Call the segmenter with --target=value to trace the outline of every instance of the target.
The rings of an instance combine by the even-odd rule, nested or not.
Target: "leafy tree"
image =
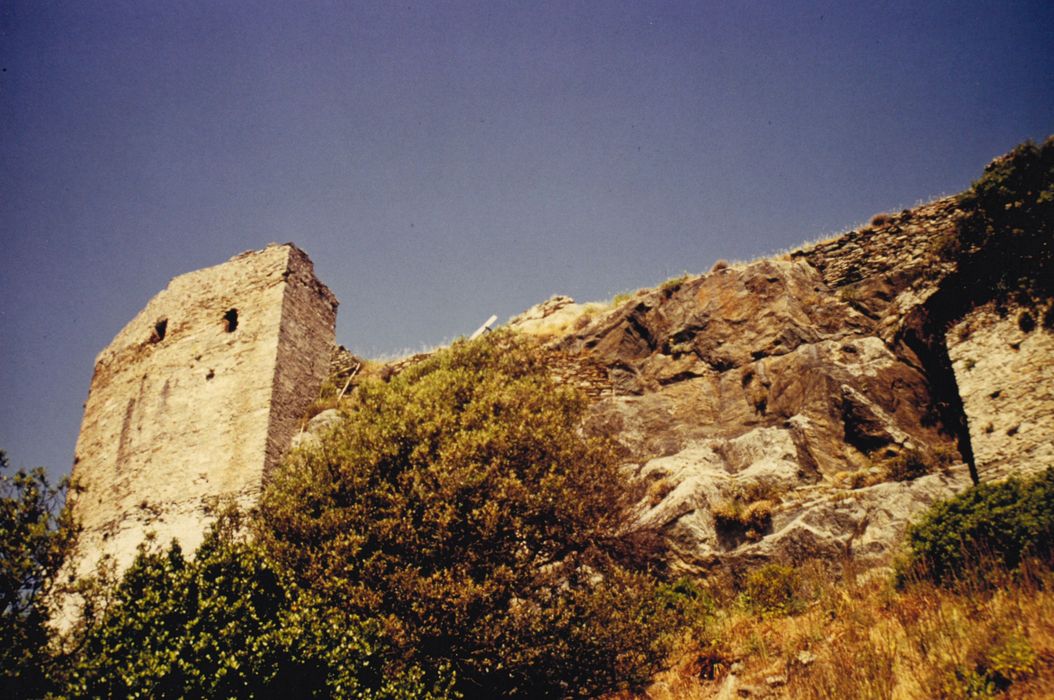
[[[48,687],[48,675],[52,666],[46,625],[49,615],[44,599],[53,587],[57,572],[76,535],[76,529],[68,512],[62,508],[68,486],[66,479],[52,487],[43,468],[37,468],[30,471],[20,469],[13,476],[0,472],[0,696],[12,698],[43,695]],[[10,468],[6,455],[0,450],[0,471]]]
[[[507,333],[494,333],[474,342],[459,342],[385,382],[359,386],[345,421],[315,447],[296,452],[275,472],[262,500],[258,537],[263,546],[303,587],[319,594],[332,608],[383,621],[386,636],[399,652],[388,664],[452,665],[458,691],[470,697],[588,695],[647,680],[664,654],[661,630],[668,624],[669,610],[659,603],[656,581],[641,562],[648,538],[625,530],[636,498],[606,441],[585,437],[578,429],[586,404],[580,393],[554,382],[536,345]]]
[[[227,512],[210,531],[192,560],[186,560],[176,542],[163,552],[143,548],[114,591],[110,605],[97,623],[81,630],[67,670],[62,697],[241,697],[433,698],[446,696],[444,683],[426,683],[422,671],[410,668],[399,674],[382,675],[377,659],[381,649],[371,625],[335,611],[322,611],[311,598],[282,581],[257,548],[240,535],[238,515]]]

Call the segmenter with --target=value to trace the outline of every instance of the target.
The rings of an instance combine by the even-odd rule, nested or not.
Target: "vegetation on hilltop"
[[[269,562],[266,551],[245,539],[238,513],[228,512],[212,527],[192,560],[185,558],[176,542],[162,552],[144,547],[105,602],[103,611],[74,634],[76,643],[55,696],[79,698],[182,698],[337,697],[367,699],[447,698],[450,676],[439,673],[427,678],[419,668],[386,669],[381,666],[386,650],[376,623],[320,607],[309,591],[296,587]]]
[[[5,697],[332,697],[383,698],[627,696],[659,676],[648,697],[709,697],[720,682],[796,698],[863,697],[1041,697],[1054,695],[1054,469],[1031,480],[982,485],[935,507],[908,531],[905,561],[896,577],[876,575],[836,579],[807,563],[770,562],[731,579],[664,581],[662,538],[632,525],[643,488],[620,471],[611,443],[580,431],[586,400],[552,378],[535,341],[500,331],[408,362],[395,375],[358,364],[330,386],[322,408],[338,405],[345,416],[333,430],[294,452],[270,478],[257,514],[224,513],[191,559],[177,547],[147,543],[120,580],[86,585],[87,614],[61,644],[48,643],[46,599],[77,530],[67,511],[58,510],[68,485],[51,486],[42,470],[0,476],[0,689]],[[1054,326],[1054,138],[1041,145],[1025,144],[993,163],[960,202],[967,215],[939,253],[956,264],[932,321],[944,324],[976,302],[1019,303],[1032,310],[1026,323]],[[771,510],[769,501],[749,499],[716,506],[715,517],[760,531]],[[895,477],[912,478],[928,468],[919,456],[888,466]],[[670,294],[684,280],[674,279],[659,289]]]
[[[909,561],[908,568],[913,575],[926,577],[939,584],[954,581],[975,562],[984,560],[986,568],[995,567],[1005,570],[1015,570],[1025,559],[1036,558],[1046,561],[1054,554],[1054,469],[1049,469],[1038,477],[1024,480],[1011,478],[1003,482],[980,485],[957,497],[936,505],[908,531]]]
[[[939,240],[932,252],[932,262],[950,262],[951,272],[941,271],[937,290],[903,318],[898,336],[920,359],[934,391],[936,413],[956,439],[958,450],[969,469],[974,485],[980,481],[965,412],[946,343],[947,331],[973,309],[992,303],[1004,316],[1012,303],[1027,307],[1019,321],[1023,329],[1034,327],[1036,313],[1048,327],[1054,328],[1054,136],[1039,145],[1027,141],[987,166],[983,175],[957,200],[961,212],[954,231]]]
[[[661,622],[674,649],[647,695],[654,700],[709,697],[725,684],[734,692],[795,698],[942,698],[1047,697],[1054,690],[1054,575],[1048,558],[978,558],[974,545],[979,522],[991,527],[986,532],[1025,532],[1027,554],[1049,551],[1049,533],[1020,526],[1023,514],[1042,510],[1032,502],[1050,490],[1054,469],[1029,481],[980,486],[937,506],[914,529],[937,532],[942,543],[962,542],[966,557],[961,571],[912,566],[897,586],[886,576],[856,576],[850,563],[842,579],[806,562],[793,567],[772,563],[745,573],[740,584],[718,578],[653,586],[650,621],[638,608],[615,610],[625,601],[609,595],[575,611],[575,623],[632,658],[641,650],[632,645]],[[329,594],[297,583],[293,575],[270,561],[267,547],[245,541],[237,516],[225,515],[209,534],[193,560],[186,561],[176,546],[164,552],[143,551],[117,587],[105,615],[82,635],[54,697],[271,697],[295,692],[299,697],[432,698],[493,694],[490,687],[467,685],[452,657],[457,644],[448,638],[424,647],[422,636],[405,648],[393,633],[391,615],[357,613],[355,600],[327,599]],[[586,672],[569,668],[575,660],[595,673],[592,685],[496,687],[510,695],[597,695],[622,686],[627,689],[608,696],[626,698],[632,688],[610,674],[610,656],[583,648],[557,668],[559,674]],[[909,541],[911,561],[918,562],[932,549],[913,537]],[[551,623],[535,614],[531,631],[545,641],[543,625]],[[486,633],[486,622],[469,625],[460,634]],[[573,636],[559,652],[573,655]],[[485,617],[491,625],[503,619],[498,614]],[[609,624],[614,615],[614,631],[592,626]]]
[[[682,597],[659,581],[657,539],[626,527],[638,493],[618,469],[611,446],[578,431],[585,399],[551,379],[536,343],[499,332],[473,342],[459,342],[389,379],[364,381],[343,405],[347,420],[314,446],[294,452],[269,483],[258,512],[247,521],[233,510],[222,515],[191,559],[175,543],[163,550],[148,542],[118,582],[88,587],[87,615],[65,640],[62,653],[50,654],[40,631],[36,655],[50,663],[49,677],[33,688],[22,685],[8,696],[101,697],[300,697],[394,698],[587,696],[641,685],[658,670],[668,651],[669,630],[678,628]],[[5,672],[22,673],[25,669],[5,662]]]
[[[32,548],[5,554],[4,567],[32,560],[27,574],[7,577],[4,666],[8,697],[312,697],[389,698],[593,696],[607,691],[639,687],[659,669],[669,649],[669,631],[678,628],[685,598],[659,580],[661,551],[653,534],[626,527],[639,493],[619,469],[611,446],[578,430],[586,403],[577,391],[553,381],[535,342],[496,332],[476,341],[456,343],[390,378],[365,380],[343,404],[346,421],[316,444],[294,452],[269,483],[258,512],[246,518],[232,510],[221,515],[191,559],[174,543],[165,550],[148,541],[118,582],[102,578],[80,589],[87,597],[84,618],[59,644],[48,646],[44,625],[48,614],[37,593],[57,570],[72,527],[53,507],[61,492],[48,488],[41,473],[20,475],[5,487],[3,546]]]
[[[965,311],[964,304],[980,305],[992,299],[1002,306],[1011,300],[1026,306],[1036,307],[1054,298],[1054,135],[1038,145],[1029,140],[989,164],[984,173],[958,200],[966,215],[959,222],[956,235],[943,243],[942,256],[957,262],[958,272],[950,278],[949,293],[959,301],[948,315],[949,322]],[[1054,306],[1049,306],[1045,311],[1046,326],[1054,326]]]
[[[806,700],[858,699],[865,700],[958,698],[1054,698],[1054,576],[1049,568],[1029,566],[1015,577],[1005,577],[996,585],[979,587],[963,582],[941,587],[918,579],[898,589],[888,577],[858,575],[849,568],[844,577],[832,577],[824,570],[806,565],[798,568],[795,586],[780,603],[783,613],[770,604],[759,607],[733,589],[709,593],[713,602],[694,637],[687,635],[646,695],[631,696],[653,700],[700,700],[718,697],[761,697]],[[786,581],[774,581],[774,594]]]

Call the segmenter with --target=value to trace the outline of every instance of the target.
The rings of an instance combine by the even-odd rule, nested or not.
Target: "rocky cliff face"
[[[985,248],[974,248],[967,259],[953,245],[973,213],[959,197],[943,199],[899,214],[876,216],[871,225],[776,258],[728,266],[697,277],[671,281],[611,308],[579,305],[559,296],[510,321],[513,328],[543,336],[562,359],[559,373],[583,385],[594,399],[587,430],[617,436],[626,466],[651,482],[640,518],[665,532],[674,546],[676,568],[695,572],[720,564],[739,566],[774,557],[794,562],[817,556],[836,563],[848,556],[874,565],[888,561],[907,524],[931,503],[969,486],[974,468],[982,479],[1045,468],[1054,456],[1054,333],[1028,320],[1050,306],[1049,297],[999,298],[967,276],[984,265]]]

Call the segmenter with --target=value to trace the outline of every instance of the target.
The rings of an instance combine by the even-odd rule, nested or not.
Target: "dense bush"
[[[967,299],[975,299],[979,293],[1001,302],[1013,297],[1021,303],[1035,304],[1054,295],[1054,157],[1054,136],[1039,145],[1028,141],[990,164],[983,175],[959,200],[967,215],[959,222],[957,236],[948,243],[945,254],[958,262],[962,284],[971,286]]]
[[[910,555],[909,571],[941,583],[953,582],[983,559],[986,565],[996,565],[1005,569],[1015,569],[1025,557],[1049,558],[1054,550],[1054,469],[1049,469],[1039,476],[1028,480],[1010,479],[1001,483],[983,484],[974,487],[954,498],[938,503],[907,532]]]
[[[59,566],[72,545],[76,531],[68,512],[61,509],[67,488],[66,480],[52,487],[42,467],[30,471],[20,470],[13,475],[0,472],[0,697],[27,697],[42,696],[48,688],[48,678],[52,670],[52,660],[48,652],[47,609],[43,599],[52,589]],[[8,468],[7,456],[0,450],[0,471]]]
[[[906,449],[882,463],[890,479],[898,481],[909,481],[926,475],[936,470],[939,465],[935,458],[917,449]]]
[[[625,530],[635,498],[606,443],[584,436],[577,430],[586,404],[579,393],[553,382],[536,347],[505,332],[472,342],[459,342],[385,382],[364,383],[357,390],[346,421],[314,448],[295,453],[273,476],[262,500],[258,539],[279,564],[334,609],[383,621],[385,638],[398,650],[388,664],[418,663],[429,669],[449,665],[456,674],[458,691],[470,697],[589,695],[648,679],[665,652],[661,634],[670,611],[657,594],[657,583],[643,564],[647,539]]]
[[[191,561],[186,559],[175,542],[164,552],[142,549],[115,589],[105,613],[74,634],[60,697],[153,698],[202,697],[302,697],[407,698],[442,697],[444,686],[427,687],[419,670],[382,674],[377,661],[383,650],[372,630],[377,625],[316,607],[311,597],[282,582],[255,547],[239,536],[236,516],[228,513],[211,530]]]

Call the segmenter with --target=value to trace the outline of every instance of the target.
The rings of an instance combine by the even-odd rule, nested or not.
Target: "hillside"
[[[1049,140],[1042,148],[1024,147],[991,163],[972,191],[893,214],[877,214],[866,227],[771,258],[736,264],[718,263],[710,273],[675,279],[607,306],[578,304],[558,296],[511,320],[510,327],[541,337],[560,359],[559,374],[585,387],[593,399],[587,430],[617,436],[626,466],[653,482],[641,518],[666,534],[674,545],[676,570],[699,573],[721,563],[737,569],[771,559],[798,562],[818,558],[838,566],[846,557],[869,565],[888,563],[908,522],[933,502],[966,488],[972,480],[1031,473],[1054,463],[1054,311],[1051,301],[1051,163],[1054,146]],[[1029,208],[1030,221],[1019,220],[1022,209]]]
[[[922,697],[1044,692],[1054,680],[1054,633],[1047,623],[1054,500],[1054,378],[1054,138],[999,157],[967,192],[897,213],[876,215],[867,226],[770,258],[715,267],[599,304],[555,297],[514,318],[497,334],[393,362],[370,362],[331,347],[337,302],[295,245],[274,245],[172,280],[99,356],[81,434],[69,522],[53,529],[66,566],[38,578],[62,641],[36,650],[53,677],[37,679],[71,696],[122,696],[149,686],[159,695],[266,695],[297,687],[319,697],[563,697],[647,690],[651,697]],[[23,476],[8,491],[38,498]],[[881,659],[857,672],[856,658]]]
[[[773,257],[742,263],[719,262],[709,273],[682,277],[605,302],[580,304],[558,295],[511,319],[507,326],[544,344],[549,372],[589,396],[585,434],[616,440],[622,471],[647,485],[632,525],[662,535],[671,579],[695,606],[669,664],[642,695],[649,698],[814,697],[1047,697],[1054,684],[1054,633],[1049,624],[1049,569],[978,582],[969,567],[956,571],[964,580],[943,589],[924,579],[895,587],[888,569],[903,561],[906,531],[940,501],[1007,477],[1028,478],[1054,464],[1054,140],[1039,146],[1025,145],[991,163],[969,191],[897,213],[875,215],[868,225]],[[357,383],[388,380],[427,358],[425,354],[382,365],[338,355],[330,385],[352,393]],[[329,410],[308,425],[322,433],[337,413]]]

